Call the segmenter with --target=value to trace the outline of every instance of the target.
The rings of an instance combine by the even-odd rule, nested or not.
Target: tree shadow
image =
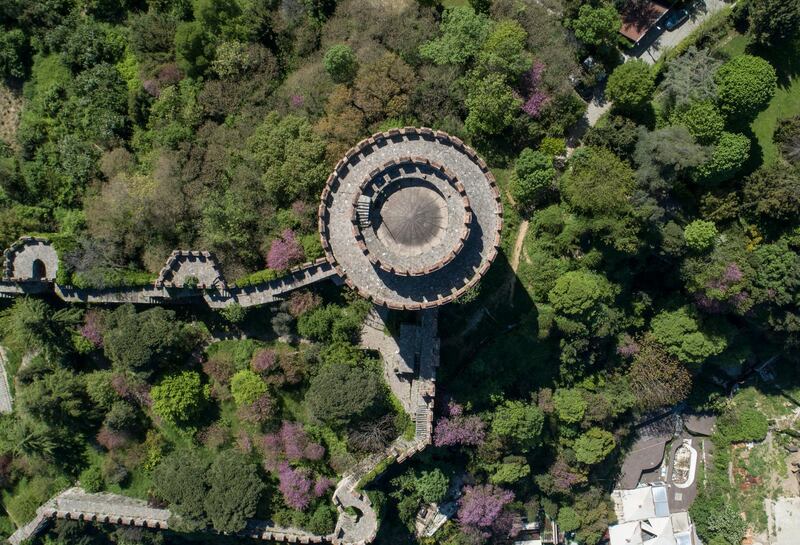
[[[439,390],[461,402],[471,402],[476,409],[487,404],[493,395],[502,395],[509,398],[529,396],[530,392],[553,383],[558,373],[558,345],[554,340],[539,338],[539,312],[524,286],[512,269],[505,254],[501,252],[481,285],[481,297],[466,306],[451,305],[443,310],[439,321],[442,328],[442,349],[438,383],[445,387]],[[511,297],[508,290],[514,288]]]

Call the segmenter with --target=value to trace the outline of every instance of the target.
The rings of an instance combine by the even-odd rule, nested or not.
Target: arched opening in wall
[[[32,264],[32,271],[31,278],[37,280],[41,280],[46,279],[47,276],[46,267],[43,261],[39,259],[35,259]]]

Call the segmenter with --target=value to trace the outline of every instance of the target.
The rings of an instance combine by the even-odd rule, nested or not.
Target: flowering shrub
[[[275,351],[270,349],[264,349],[257,352],[253,357],[251,364],[253,370],[258,373],[262,373],[267,372],[274,367],[277,359]]]
[[[267,257],[267,265],[269,269],[278,270],[284,270],[300,262],[304,259],[304,255],[301,244],[298,241],[294,233],[291,229],[286,229],[279,238],[272,241]]]
[[[477,416],[463,416],[463,407],[451,401],[448,407],[448,415],[439,419],[436,425],[434,433],[434,445],[439,446],[468,445],[477,445],[483,442],[485,435],[485,423]]]
[[[311,493],[313,484],[307,469],[300,468],[296,469],[291,468],[288,463],[284,462],[278,468],[279,487],[284,499],[285,503],[290,507],[301,511],[307,508],[311,500]]]
[[[310,439],[301,424],[285,421],[278,432],[265,435],[262,440],[262,448],[265,460],[265,466],[274,472],[283,461],[298,462],[306,460],[311,461],[318,461],[322,459],[325,453],[324,447]]]
[[[543,108],[550,99],[549,95],[542,89],[542,77],[545,67],[544,63],[537,61],[522,78],[522,91],[524,102],[521,107],[523,111],[533,118],[538,118],[541,113]]]

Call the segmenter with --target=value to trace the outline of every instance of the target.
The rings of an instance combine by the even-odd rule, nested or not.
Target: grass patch
[[[725,57],[732,57],[744,54],[754,54],[767,59],[776,69],[778,76],[778,89],[769,104],[752,122],[750,126],[761,152],[761,163],[768,165],[775,163],[779,157],[779,151],[773,141],[773,134],[780,120],[800,115],[800,65],[800,36],[783,46],[766,49],[755,48],[747,36],[732,30],[713,50]]]
[[[786,87],[779,87],[768,108],[760,113],[753,122],[751,126],[761,148],[763,163],[767,165],[775,163],[779,156],[779,151],[773,140],[773,134],[780,120],[795,116],[800,114],[800,78],[794,76]]]

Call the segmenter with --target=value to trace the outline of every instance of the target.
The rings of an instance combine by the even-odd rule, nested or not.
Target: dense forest
[[[522,521],[551,517],[580,544],[598,544],[616,517],[609,497],[636,423],[677,406],[718,416],[714,462],[691,512],[701,538],[710,545],[739,545],[750,523],[741,490],[727,480],[731,444],[765,439],[769,421],[753,395],[731,396],[731,386],[751,368],[778,355],[781,379],[796,387],[800,313],[800,0],[743,0],[729,4],[653,65],[621,55],[629,46],[619,34],[621,14],[646,4],[638,0],[6,0],[0,3],[0,72],[5,109],[0,135],[0,245],[6,247],[21,235],[39,234],[53,240],[60,258],[58,283],[87,288],[149,284],[175,247],[214,251],[229,281],[244,284],[273,277],[291,266],[323,255],[315,224],[319,194],[332,166],[353,144],[379,130],[414,124],[444,130],[467,141],[488,161],[503,191],[506,222],[501,256],[477,290],[441,311],[442,363],[438,376],[434,446],[366,488],[383,517],[377,543],[464,545],[509,541]],[[370,306],[347,290],[327,286],[297,293],[279,306],[256,310],[86,308],[31,298],[3,302],[0,326],[14,388],[14,413],[0,419],[1,535],[26,522],[44,500],[77,480],[89,491],[108,490],[150,500],[181,515],[181,533],[198,539],[200,529],[237,532],[253,517],[325,534],[334,528],[331,486],[349,465],[409,431],[410,420],[389,392],[374,354],[358,349],[358,333]],[[109,530],[62,522],[37,542],[51,544],[161,543],[165,535],[134,529]],[[452,495],[453,484],[462,483],[457,516],[430,539],[412,536],[419,507]],[[600,83],[611,106],[596,124],[577,134],[591,91]]]

